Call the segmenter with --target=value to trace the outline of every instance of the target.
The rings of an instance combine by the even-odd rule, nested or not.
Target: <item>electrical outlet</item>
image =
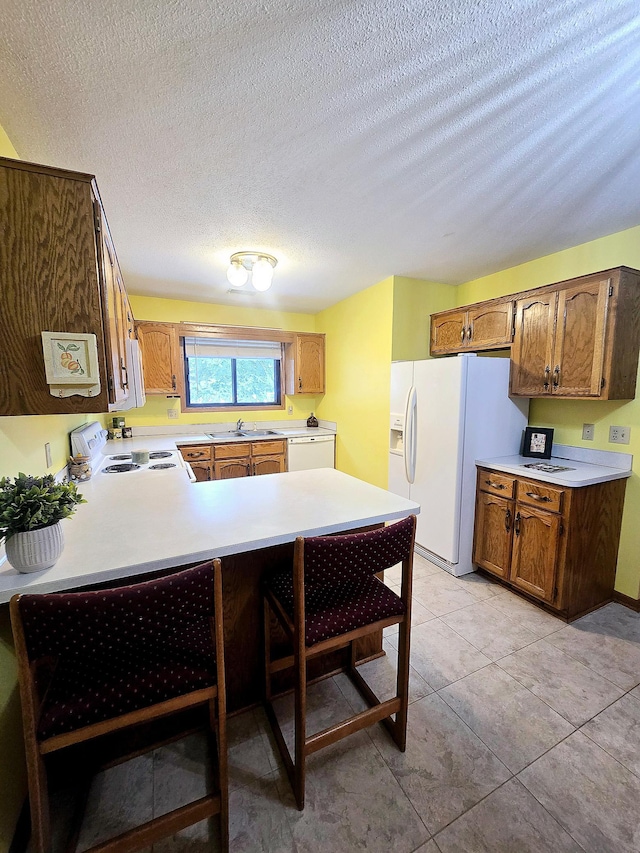
[[[609,443],[629,444],[630,438],[630,427],[626,426],[610,426],[609,433]]]
[[[46,467],[49,468],[52,466],[52,460],[50,443],[46,442],[44,446],[46,463]]]
[[[582,439],[585,440],[593,441],[594,439],[595,425],[593,424],[584,423],[582,433]]]
[[[290,405],[288,407],[288,415],[292,415],[293,413],[293,407],[294,406]]]
[[[177,409],[173,408],[169,408],[168,410],[167,408],[167,415],[168,419],[178,419],[179,415],[179,413]]]

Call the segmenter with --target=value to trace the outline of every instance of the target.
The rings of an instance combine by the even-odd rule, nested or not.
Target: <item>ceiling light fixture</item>
[[[277,259],[271,255],[262,252],[242,251],[232,254],[230,260],[230,265],[227,271],[227,278],[234,287],[242,287],[248,280],[250,271],[252,275],[252,283],[255,290],[260,291],[265,291],[269,289],[272,283],[274,269],[277,264]]]

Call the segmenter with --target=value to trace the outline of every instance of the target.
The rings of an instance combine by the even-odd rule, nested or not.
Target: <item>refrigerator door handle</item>
[[[405,439],[403,445],[403,451],[406,479],[412,485],[415,479],[416,461],[416,420],[417,392],[415,386],[410,387],[407,397],[405,416]]]

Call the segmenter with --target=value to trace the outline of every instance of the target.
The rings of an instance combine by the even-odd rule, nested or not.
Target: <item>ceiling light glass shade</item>
[[[248,279],[248,272],[242,264],[237,262],[232,262],[227,271],[227,276],[228,280],[233,286],[240,287],[246,283]]]
[[[273,275],[273,268],[270,262],[265,258],[259,258],[253,266],[252,273],[252,283],[254,288],[258,291],[265,291],[269,289],[272,283]]]

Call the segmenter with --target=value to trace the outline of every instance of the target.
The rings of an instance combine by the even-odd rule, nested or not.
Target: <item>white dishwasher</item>
[[[287,439],[287,471],[295,471],[319,468],[335,468],[335,435],[324,435],[312,436],[306,435],[304,436],[291,437]]]

